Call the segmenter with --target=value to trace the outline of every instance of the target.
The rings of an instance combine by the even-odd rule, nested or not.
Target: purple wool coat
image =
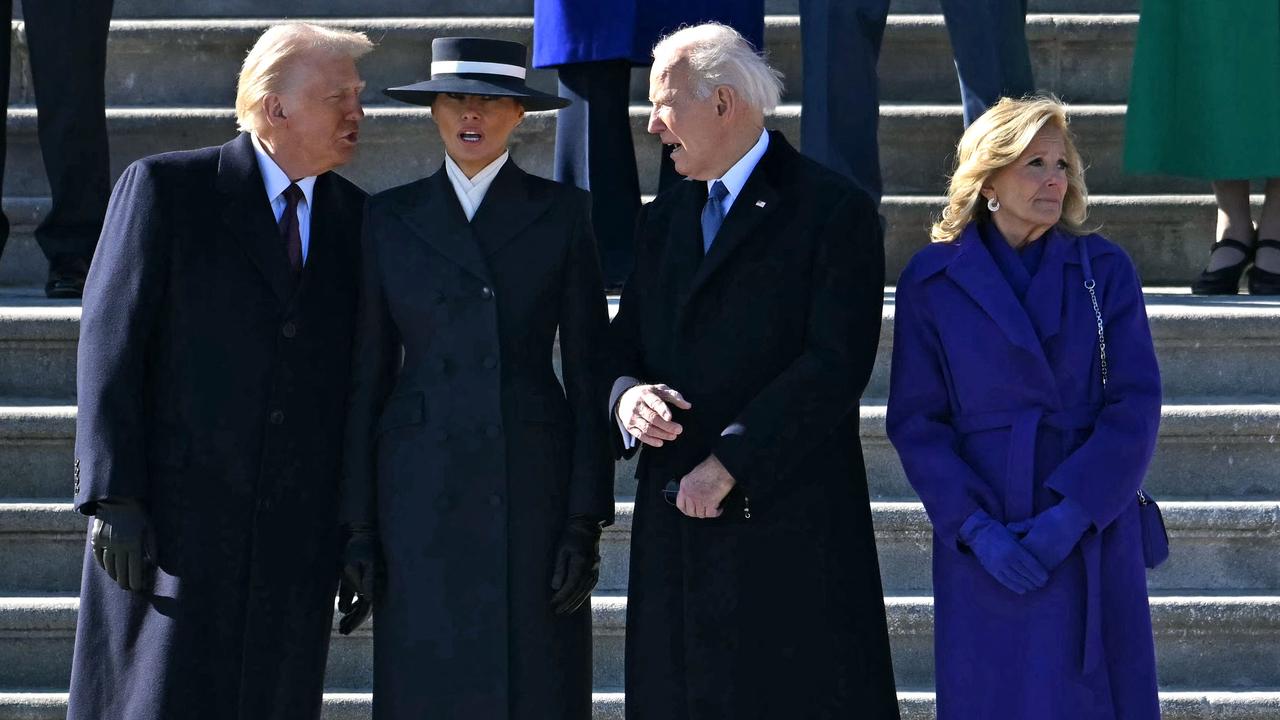
[[[1139,280],[1130,259],[1118,246],[1095,234],[1086,238],[1106,331],[1109,383],[1102,393],[1096,319],[1083,278],[1078,238],[1054,228],[1045,238],[1044,256],[1022,304],[1002,274],[973,224],[953,243],[932,244],[917,253],[897,284],[893,359],[886,428],[913,487],[920,496],[934,528],[933,575],[938,720],[1139,720],[1159,717],[1154,653],[1136,495],[1154,450],[1161,408],[1160,379]],[[1005,523],[1028,519],[1067,496],[1087,510],[1093,525],[1044,588],[1019,596],[992,578],[958,537],[960,525],[979,508]]]

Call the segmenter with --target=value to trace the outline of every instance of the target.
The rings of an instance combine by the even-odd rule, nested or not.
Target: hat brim
[[[416,105],[430,106],[438,93],[451,93],[469,95],[485,95],[511,97],[520,101],[526,111],[535,111],[561,109],[572,103],[569,99],[535,90],[514,79],[510,84],[498,82],[490,78],[470,77],[459,75],[424,81],[409,85],[384,89],[384,94],[392,99]]]

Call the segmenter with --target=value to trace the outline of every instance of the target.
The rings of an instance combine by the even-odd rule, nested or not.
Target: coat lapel
[[[1012,343],[1043,358],[1043,349],[1025,309],[1014,294],[979,236],[976,225],[970,224],[964,231],[960,239],[961,247],[946,269],[947,276],[975,301],[995,323]]]
[[[1028,290],[1028,312],[1042,342],[1057,334],[1061,329],[1066,264],[1076,257],[1077,239],[1055,228],[1049,231],[1050,235],[1043,240],[1047,243],[1039,270],[1033,278]],[[1080,287],[1078,292],[1085,293],[1084,287]]]
[[[772,166],[779,156],[790,149],[783,138],[775,133],[770,138],[769,148],[749,177],[741,192],[735,199],[708,253],[700,264],[691,284],[689,295],[690,299],[721,269],[737,250],[752,237],[756,228],[779,206],[779,195],[771,183],[769,177]],[[698,207],[697,219],[698,235],[701,242],[700,216],[702,208]],[[703,195],[705,203],[705,186]]]
[[[405,225],[444,256],[486,283],[490,283],[490,274],[482,252],[472,235],[472,231],[445,171],[442,166],[435,174],[418,182],[420,192],[414,194],[411,200],[399,204],[395,210]]]
[[[325,276],[333,266],[341,239],[338,235],[350,217],[350,212],[344,205],[344,199],[338,191],[332,173],[325,173],[317,178],[314,189],[310,220],[309,244],[298,295],[305,297],[310,288],[328,286]]]
[[[267,282],[282,305],[288,305],[296,286],[275,218],[266,195],[265,186],[249,134],[244,133],[222,146],[219,158],[218,174],[215,183],[222,208],[223,221]]]
[[[673,208],[664,257],[665,272],[661,274],[665,282],[670,283],[667,289],[679,308],[684,308],[690,296],[693,281],[704,259],[702,248],[700,213],[706,199],[706,186],[704,182],[684,181],[675,192],[680,193]]]
[[[472,231],[486,256],[494,255],[514,239],[527,227],[548,210],[552,200],[545,192],[542,197],[535,197],[527,181],[529,176],[509,158],[507,162],[500,168],[470,223]]]

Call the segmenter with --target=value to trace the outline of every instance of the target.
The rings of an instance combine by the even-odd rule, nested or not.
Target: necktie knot
[[[717,180],[712,185],[708,193],[708,197],[702,213],[701,222],[703,234],[703,244],[704,254],[708,252],[725,217],[723,202],[728,194],[728,189],[721,181]]]
[[[714,200],[719,203],[723,201],[728,196],[728,190],[722,181],[717,180],[712,185],[709,192],[709,198]]]
[[[284,190],[283,195],[286,199],[287,207],[296,210],[299,203],[305,196],[301,188],[296,183],[292,183]]]

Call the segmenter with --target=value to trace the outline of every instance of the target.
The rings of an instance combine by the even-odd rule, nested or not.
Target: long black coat
[[[609,325],[585,192],[526,174],[509,159],[494,179],[472,221],[468,223],[445,171],[370,198],[366,219],[359,326],[348,431],[344,517],[377,524],[386,572],[374,609],[374,717],[379,718],[586,720],[591,712],[591,647],[589,607],[563,618],[552,615],[550,582],[555,545],[568,516],[579,513],[609,523],[614,511],[600,361]],[[554,375],[553,347],[559,329],[565,386]]]
[[[871,373],[879,335],[884,275],[882,241],[874,203],[850,182],[801,156],[775,131],[767,151],[735,200],[708,254],[703,258],[700,221],[707,183],[685,182],[645,207],[637,224],[637,263],[611,328],[615,357],[612,375],[665,383],[682,392],[693,408],[676,414],[684,432],[676,441],[641,451],[631,551],[625,667],[627,716],[639,720],[897,718],[897,711],[881,586],[858,430],[858,399]],[[720,519],[688,519],[660,497],[665,482],[681,477],[713,452],[738,482]]]
[[[248,134],[223,146],[146,158],[130,165],[116,186],[84,296],[78,363],[77,475],[76,506],[88,514],[103,497],[141,498],[153,523],[159,557],[153,593],[136,596],[117,587],[86,551],[70,698],[71,720],[246,720],[319,718],[340,551],[337,524],[341,442],[355,312],[359,234],[365,193],[333,172],[315,181],[309,255],[300,281],[294,282]]]

